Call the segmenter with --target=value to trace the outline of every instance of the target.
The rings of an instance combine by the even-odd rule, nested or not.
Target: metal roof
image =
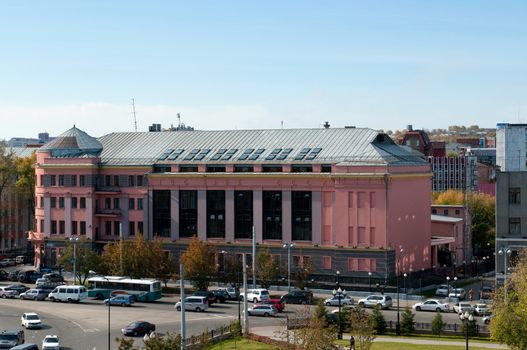
[[[285,163],[312,164],[330,164],[345,163],[365,165],[400,164],[426,164],[425,161],[397,145],[385,134],[366,128],[357,128],[327,129],[269,129],[255,130],[183,131],[141,132],[116,132],[98,138],[103,148],[100,157],[103,165],[126,165],[181,164],[281,164]],[[241,156],[253,149],[248,157]]]
[[[445,216],[432,214],[431,216],[431,220],[433,221],[442,222],[447,222],[454,223],[463,221],[463,219],[461,218]]]
[[[56,157],[81,156],[84,154],[98,154],[102,149],[102,145],[97,139],[89,135],[83,131],[73,126],[73,127],[55,138],[41,147],[39,151],[51,151],[52,156]]]
[[[5,149],[7,150],[5,151],[10,152],[17,157],[23,158],[27,157],[31,157],[32,155],[38,148],[34,147],[9,147]]]

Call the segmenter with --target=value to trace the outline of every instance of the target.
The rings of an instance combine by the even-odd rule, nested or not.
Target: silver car
[[[339,301],[340,299],[340,304],[341,306],[346,305],[350,305],[354,303],[354,300],[346,295],[336,295],[332,297],[325,300],[325,305],[328,306],[339,306]]]
[[[18,294],[16,291],[12,290],[6,289],[6,287],[0,287],[0,296],[3,298],[15,298]]]
[[[278,310],[273,306],[271,305],[267,305],[263,304],[265,305],[256,305],[253,307],[248,309],[248,315],[253,316],[262,316],[266,317],[271,316],[275,316],[278,314]]]
[[[391,297],[390,296],[382,295],[371,295],[367,297],[359,300],[358,302],[359,306],[364,307],[374,307],[378,305],[381,309],[387,309],[391,307],[393,302]]]

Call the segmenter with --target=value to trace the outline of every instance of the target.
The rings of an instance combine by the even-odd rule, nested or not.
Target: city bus
[[[102,300],[118,294],[129,294],[134,296],[136,301],[154,301],[162,298],[161,283],[159,280],[151,279],[132,279],[127,277],[115,276],[95,276],[88,279],[88,297],[90,297]]]

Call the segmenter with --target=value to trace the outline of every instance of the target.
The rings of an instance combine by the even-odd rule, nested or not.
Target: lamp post
[[[238,322],[241,326],[241,303],[239,290],[240,284],[240,275],[241,271],[238,270],[236,279],[236,282],[235,286],[238,288],[234,291],[237,291],[236,294],[238,306]],[[227,272],[225,258],[224,259],[224,273],[226,273]],[[227,251],[221,249],[220,253],[224,255],[228,253]],[[234,286],[235,285],[233,283],[232,286]]]
[[[450,277],[448,276],[446,277],[447,283],[447,297],[449,301],[450,299],[449,295],[450,293]]]
[[[291,290],[291,258],[290,256],[291,248],[294,247],[294,243],[287,243],[282,246],[285,248],[287,248],[287,257],[288,265],[287,263],[288,269],[288,292],[292,291]]]
[[[399,304],[400,300],[399,275],[399,266],[401,254],[405,251],[401,247],[400,249],[396,257],[396,277],[397,297],[397,316],[396,331],[396,335],[400,335],[400,309]]]
[[[465,313],[460,315],[460,319],[461,319],[465,326],[466,344],[466,350],[470,349],[469,348],[469,331],[470,323],[474,321],[474,318],[472,314],[469,314],[469,312],[465,312]]]
[[[507,248],[503,248],[498,251],[498,254],[504,256],[504,300],[506,305],[507,303],[507,288],[506,284],[507,280],[508,260],[508,255],[509,257],[512,253],[511,249]]]
[[[406,283],[407,273],[404,273],[403,275],[404,279],[403,282],[403,287],[405,294],[405,299],[407,303],[408,299],[407,297],[408,295],[406,288]]]
[[[345,290],[342,290],[340,286],[338,286],[338,289],[331,291],[335,298],[336,296],[338,299],[338,306],[339,310],[338,317],[338,339],[342,339],[342,334],[343,334],[342,330],[341,315],[341,300],[343,296],[344,294],[345,296]]]
[[[371,294],[371,280],[372,272],[370,272],[372,271],[368,272],[369,287],[369,291]]]
[[[422,268],[421,269],[421,273],[419,279],[419,293],[421,296],[422,292],[422,281],[424,274],[424,270],[426,269]]]
[[[107,336],[108,350],[111,350],[111,332],[110,326],[111,328],[111,321],[110,323],[111,318],[110,309],[111,304],[109,300],[110,298],[110,296],[109,295],[108,302],[108,311],[107,315],[108,317],[107,321],[108,325]],[[91,270],[90,269],[89,274],[94,275],[98,274],[95,271]],[[104,276],[102,276],[102,278],[109,282],[108,278]]]
[[[413,291],[412,284],[412,274],[413,270],[412,267],[410,267],[409,272],[409,279],[408,288]]]
[[[79,237],[70,237],[69,239],[71,243],[72,241],[73,247],[73,284],[75,284],[76,278],[77,277],[76,274],[76,245],[79,240]]]

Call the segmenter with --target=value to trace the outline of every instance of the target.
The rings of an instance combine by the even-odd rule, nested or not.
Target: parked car
[[[465,289],[461,288],[453,288],[455,289],[451,289],[450,293],[448,295],[449,298],[457,298],[457,300],[463,300],[466,298],[466,294]]]
[[[44,278],[51,282],[64,282],[64,278],[61,274],[53,272],[49,273],[47,273],[42,276]]]
[[[25,292],[21,293],[19,296],[20,299],[25,300],[27,299],[41,301],[46,299],[49,293],[41,289],[30,289]]]
[[[0,333],[0,349],[10,349],[15,346],[18,345],[23,344],[25,340],[24,331],[22,330],[5,330],[1,332]]]
[[[213,292],[209,291],[198,291],[193,293],[192,292],[192,296],[199,296],[206,297],[209,306],[210,306],[215,302],[216,298]]]
[[[42,350],[60,350],[60,344],[58,336],[54,335],[46,335],[42,343]]]
[[[13,270],[8,273],[8,278],[6,278],[10,281],[18,281],[18,275],[20,271],[18,270]]]
[[[283,312],[283,311],[285,308],[285,306],[282,300],[283,299],[273,298],[271,299],[264,300],[258,303],[257,305],[271,305],[275,307],[279,313]]]
[[[135,321],[122,328],[121,330],[122,334],[126,336],[142,336],[146,334],[150,334],[152,332],[156,329],[155,325],[146,321]]]
[[[293,304],[312,304],[314,298],[313,297],[313,292],[311,291],[299,290],[293,290],[286,294],[281,297],[281,298],[284,303]]]
[[[120,294],[122,295],[117,295],[110,298],[104,300],[105,305],[108,305],[108,303],[111,305],[116,305],[124,307],[125,306],[130,306],[134,303],[134,299],[135,299],[132,295],[124,294]]]
[[[27,312],[29,313],[24,313],[21,317],[21,325],[26,328],[41,328],[42,324],[40,318],[37,313]]]
[[[265,316],[263,317],[273,316],[277,315],[278,311],[277,310],[274,306],[270,305],[257,304],[253,306],[254,307],[248,309],[248,315],[251,316]]]
[[[474,308],[473,307],[470,303],[466,302],[458,302],[454,304],[453,308],[455,313],[461,314],[467,312],[472,314],[474,312]]]
[[[16,264],[16,263],[15,259],[9,258],[7,258],[0,261],[0,266],[4,267],[15,266]]]
[[[493,291],[492,287],[488,286],[483,286],[480,291],[480,299],[488,300],[492,299],[493,295]]]
[[[223,290],[214,290],[213,292],[215,299],[215,303],[224,303],[229,299],[229,295],[227,291]]]
[[[18,294],[18,292],[14,290],[7,289],[7,287],[2,287],[4,286],[0,287],[0,296],[3,298],[13,298],[17,296]]]
[[[2,270],[0,270],[0,280],[8,280],[8,275],[9,275],[6,271]]]
[[[382,309],[387,309],[391,307],[393,302],[391,297],[390,296],[382,295],[371,295],[367,297],[359,300],[358,303],[361,307],[373,307],[377,305]]]
[[[50,300],[54,302],[56,301],[79,302],[87,298],[88,296],[88,292],[84,286],[69,285],[65,286],[56,287],[52,292],[50,292],[48,296]]]
[[[486,315],[490,314],[491,312],[490,306],[486,304],[482,303],[477,303],[474,308],[474,314],[479,316]]]
[[[449,285],[447,284],[443,284],[439,286],[438,287],[436,290],[436,296],[440,296],[447,297],[451,291],[452,289],[453,288]]]
[[[24,264],[24,263],[26,259],[26,257],[22,255],[18,256],[16,256],[15,260],[16,264]]]
[[[6,287],[7,290],[13,290],[20,294],[28,290],[29,288],[26,286],[22,284],[12,284]]]
[[[263,300],[269,299],[269,293],[267,289],[264,289],[261,288],[257,289],[248,289],[247,292],[247,300],[252,302],[255,303],[261,302]],[[243,292],[240,296],[240,298],[243,302]]]
[[[25,344],[18,345],[10,349],[13,350],[39,350],[39,348],[37,344],[33,343],[23,343]]]
[[[18,281],[24,283],[35,283],[38,279],[43,277],[43,275],[33,270],[29,270],[27,271],[23,271],[19,272],[18,277]]]
[[[449,304],[447,303],[442,303],[438,300],[434,299],[430,299],[423,302],[416,303],[411,307],[416,311],[430,311],[443,312],[447,312],[449,309]]]
[[[491,314],[484,316],[482,319],[482,321],[485,323],[483,324],[488,324],[492,321],[490,320],[495,316],[492,314]]]
[[[240,293],[239,288],[237,287],[227,287],[225,289],[229,295],[231,301],[232,300],[238,300]]]
[[[354,300],[346,295],[342,294],[342,295],[337,294],[330,298],[326,298],[324,302],[326,306],[339,306],[339,299],[340,301],[340,305],[349,305],[354,303]]]
[[[191,296],[185,298],[185,310],[188,311],[194,311],[198,312],[205,311],[208,309],[209,305],[206,296]],[[177,311],[181,311],[182,307],[182,305],[181,301],[178,301],[175,305],[175,307]]]

